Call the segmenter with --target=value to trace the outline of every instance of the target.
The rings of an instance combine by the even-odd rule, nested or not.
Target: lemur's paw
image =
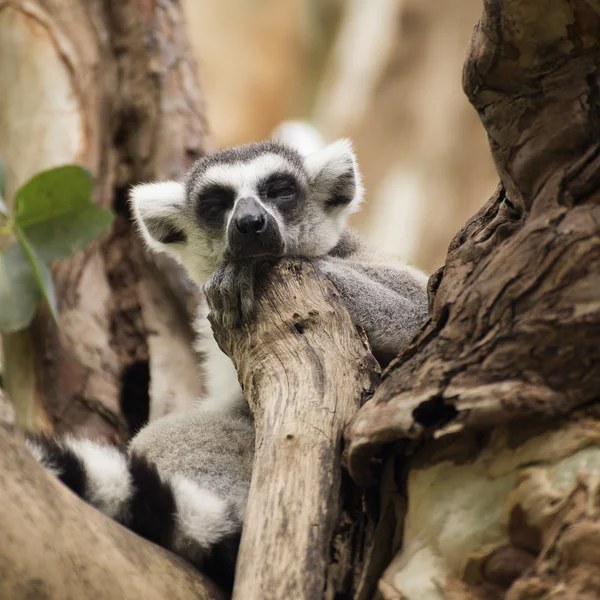
[[[240,327],[252,314],[254,306],[254,287],[253,283],[254,265],[229,262],[224,264],[215,271],[203,286],[203,290],[211,313],[210,317],[217,325],[229,328]]]

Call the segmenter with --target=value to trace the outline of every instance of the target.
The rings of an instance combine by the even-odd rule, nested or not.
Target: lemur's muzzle
[[[270,256],[281,256],[284,247],[283,240],[277,223],[273,217],[255,197],[246,197],[238,200],[235,204],[228,228],[228,247],[227,258],[234,259]]]

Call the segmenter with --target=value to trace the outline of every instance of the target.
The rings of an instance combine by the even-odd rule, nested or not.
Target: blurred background
[[[449,241],[471,215],[490,197],[498,180],[488,150],[486,135],[476,113],[462,92],[461,72],[471,33],[482,9],[480,0],[182,0],[206,103],[208,124],[216,148],[268,138],[281,121],[300,119],[315,125],[328,142],[345,135],[353,139],[366,186],[366,205],[354,218],[353,226],[379,247],[431,273],[443,263]]]

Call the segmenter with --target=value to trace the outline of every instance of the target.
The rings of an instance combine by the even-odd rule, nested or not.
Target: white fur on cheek
[[[172,181],[158,183],[144,184],[136,186],[131,191],[130,198],[134,219],[143,238],[153,252],[168,254],[184,265],[190,278],[200,287],[221,262],[225,246],[224,239],[221,244],[214,238],[209,239],[205,232],[200,229],[189,214],[184,184]],[[181,229],[186,235],[185,241],[165,244],[160,241],[161,233],[165,234],[173,228]],[[161,232],[161,224],[165,226]]]
[[[105,445],[98,444],[86,439],[66,438],[65,442],[82,460],[88,473],[87,484],[89,489],[87,490],[90,502],[100,510],[112,518],[116,518],[119,514],[132,492],[131,480],[126,457],[115,448]]]

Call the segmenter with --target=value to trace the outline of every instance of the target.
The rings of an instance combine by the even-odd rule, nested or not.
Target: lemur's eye
[[[201,222],[209,226],[217,227],[222,225],[226,211],[233,206],[235,195],[234,190],[223,186],[215,185],[205,189],[199,194],[197,202],[197,213]]]
[[[297,192],[297,188],[295,183],[292,178],[288,177],[274,178],[267,182],[265,187],[266,195],[269,199],[274,199],[283,200],[290,199],[296,196]]]
[[[295,188],[289,186],[287,187],[277,188],[273,188],[269,189],[267,193],[270,198],[282,198],[280,199],[290,198],[295,195]]]

